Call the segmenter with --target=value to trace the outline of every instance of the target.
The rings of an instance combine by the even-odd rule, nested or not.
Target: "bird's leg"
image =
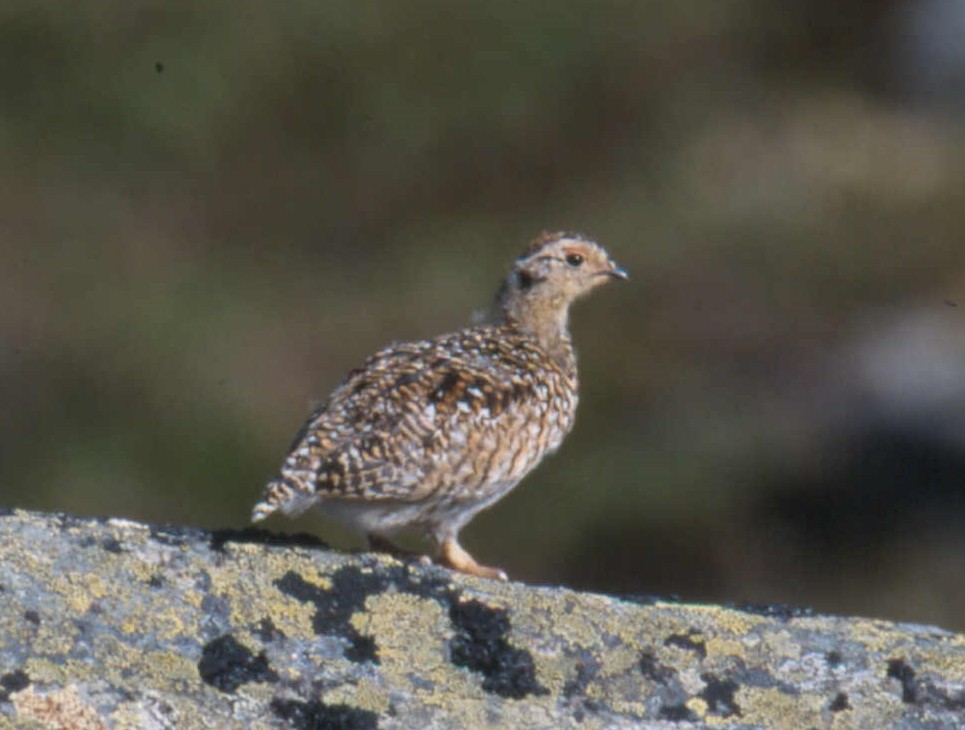
[[[471,555],[462,548],[454,537],[447,537],[442,542],[440,548],[439,562],[443,565],[457,571],[480,577],[505,581],[508,579],[506,573],[500,569],[479,564],[473,559]]]

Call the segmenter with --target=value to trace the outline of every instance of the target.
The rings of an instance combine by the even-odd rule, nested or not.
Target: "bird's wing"
[[[548,399],[549,388],[526,367],[527,359],[541,356],[526,343],[499,342],[497,338],[479,338],[478,331],[468,330],[431,341],[395,346],[373,356],[363,367],[353,372],[312,417],[300,433],[282,472],[313,473],[316,493],[325,499],[419,501],[439,488],[456,481],[485,477],[479,466],[492,457],[506,437],[520,426],[525,408],[518,407],[529,400],[536,409]]]

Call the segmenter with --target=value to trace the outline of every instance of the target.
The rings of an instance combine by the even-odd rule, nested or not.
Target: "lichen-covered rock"
[[[277,538],[262,532],[215,532],[15,511],[0,514],[0,727],[109,728],[406,728],[499,727],[596,728],[694,726],[737,728],[961,728],[965,726],[965,637],[937,629],[879,621],[656,602],[644,604],[567,590],[483,581],[382,556],[333,552],[308,540]]]

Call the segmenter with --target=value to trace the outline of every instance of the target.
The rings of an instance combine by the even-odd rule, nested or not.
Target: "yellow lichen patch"
[[[898,644],[904,643],[907,636],[896,631],[894,625],[883,621],[870,619],[850,619],[849,624],[849,631],[850,639],[863,645],[874,653],[888,653]],[[822,624],[820,619],[815,619],[814,624],[817,631],[827,631],[827,620]]]
[[[273,560],[270,572],[261,567],[255,571],[242,561],[229,564],[211,572],[211,585],[210,594],[225,597],[230,607],[232,623],[242,627],[252,627],[268,617],[285,635],[308,636],[313,635],[312,620],[316,610],[314,605],[285,595],[272,584],[289,571],[297,572],[307,581],[323,590],[332,583],[330,579],[318,572],[317,568],[310,566],[303,572],[293,567],[293,563],[302,562]],[[251,546],[233,546],[232,550],[247,549]]]
[[[822,718],[822,711],[827,702],[825,698],[814,694],[804,693],[792,695],[774,688],[741,687],[735,694],[735,702],[741,709],[741,722],[752,725],[759,724],[766,727],[774,727],[775,719],[780,719],[781,727],[794,728],[820,727],[825,724]],[[728,723],[732,722],[734,718],[728,718]]]
[[[636,668],[639,664],[641,656],[640,651],[632,647],[621,645],[607,650],[601,653],[602,665],[599,673],[601,677],[612,676],[618,676]]]
[[[789,631],[781,629],[774,628],[764,635],[764,645],[762,650],[772,657],[777,664],[781,659],[795,661],[801,658],[801,647],[800,642],[793,637]]]
[[[22,691],[12,695],[11,698],[19,719],[39,721],[52,730],[101,730],[105,727],[96,710],[85,703],[80,697],[75,686],[71,685],[59,690],[42,693],[36,692],[32,685]]]
[[[90,653],[93,661],[84,661],[70,660],[60,665],[65,669],[64,681],[76,681],[82,679],[96,679],[118,684],[124,682],[124,673],[134,668],[139,668],[142,661],[142,652],[111,636],[102,634],[93,638],[91,642],[92,649]]]
[[[602,611],[596,611],[592,605],[560,597],[551,596],[541,591],[528,597],[525,603],[516,606],[513,610],[511,618],[514,627],[525,633],[535,636],[547,635],[546,628],[548,624],[553,626],[553,639],[581,648],[601,647],[601,636],[607,631],[600,624],[599,617],[606,614]]]
[[[82,665],[75,667],[71,661],[55,661],[39,656],[27,657],[24,670],[34,682],[57,684],[64,684],[72,679],[76,680],[80,677],[87,676],[90,672],[89,666]],[[79,668],[81,675],[77,672]]]
[[[97,574],[77,573],[71,573],[63,575],[58,575],[50,579],[49,584],[51,590],[63,596],[66,604],[74,615],[83,614],[89,609],[92,602],[107,595],[107,590],[101,578]]]
[[[297,573],[305,580],[326,591],[333,587],[329,573],[341,566],[336,565],[330,560],[319,560],[318,551],[296,548],[286,550],[265,548],[249,545],[232,545],[227,549],[231,553],[243,551],[247,560],[238,560],[233,563],[241,574],[242,586],[249,585],[252,580],[260,581],[262,585],[268,586],[289,572]]]
[[[612,708],[616,712],[625,714],[631,717],[645,715],[646,711],[646,706],[643,702],[618,698],[606,697],[601,693],[588,693],[588,697],[595,697],[602,701],[606,701]]]
[[[33,681],[45,684],[66,684],[72,681],[90,678],[94,672],[90,664],[71,660],[50,660],[46,658],[31,657],[26,660],[25,670]]]
[[[254,599],[246,602],[233,599],[231,603],[234,623],[240,626],[252,627],[265,618],[269,619],[279,631],[288,636],[308,637],[314,635],[313,620],[316,610],[313,604],[300,601],[276,592],[275,600],[260,600]]]
[[[705,616],[695,610],[704,607],[673,604],[658,604],[639,608],[639,618],[632,620],[625,616],[622,620],[625,624],[632,621],[640,634],[636,641],[646,645],[663,644],[667,637],[674,635],[692,636],[694,641],[703,643],[711,633],[716,633],[715,627],[709,622]]]
[[[551,693],[558,694],[568,681],[576,676],[576,662],[572,659],[563,659],[562,650],[569,652],[577,649],[590,652],[599,665],[597,676],[601,678],[628,676],[639,680],[639,674],[636,670],[649,628],[644,619],[645,615],[639,607],[618,602],[606,597],[594,595],[581,596],[567,592],[551,595],[541,591],[528,596],[522,603],[516,596],[516,604],[511,612],[512,634],[527,637],[530,651],[535,663],[539,680]],[[615,646],[606,646],[604,639],[608,636],[618,639]],[[614,606],[622,608],[622,620],[615,620]],[[636,687],[632,693],[640,693],[640,687]],[[533,636],[539,644],[533,645]]]
[[[376,642],[381,670],[388,677],[399,677],[408,685],[408,673],[415,670],[429,682],[446,683],[453,672],[447,658],[445,642],[451,632],[447,618],[438,602],[412,595],[389,592],[370,596],[366,600],[366,610],[354,614],[349,621],[360,634],[372,636]]]
[[[247,682],[238,687],[236,691],[239,697],[243,697],[246,703],[252,705],[260,704],[262,706],[268,706],[278,695],[278,685],[270,681],[256,681],[252,682]],[[291,676],[290,672],[282,672],[279,674],[287,674]]]
[[[709,657],[734,657],[742,660],[746,658],[746,650],[745,646],[739,639],[733,638],[723,638],[715,636],[711,636],[706,639],[705,646]]]
[[[612,619],[608,624],[609,632],[618,637],[621,642],[638,650],[642,650],[652,644],[652,638],[654,634],[654,627],[651,617],[655,614],[646,608],[641,607],[634,610],[630,616],[624,616],[617,620]]]
[[[377,683],[367,679],[363,679],[354,684],[343,684],[325,693],[324,700],[326,704],[337,704],[342,703],[360,709],[380,714],[386,713],[390,704],[390,695],[383,683]]]
[[[56,660],[34,657],[27,660],[25,670],[35,682],[64,685],[81,680],[104,681],[121,686],[125,683],[127,674],[134,672],[154,688],[169,687],[180,690],[185,680],[195,682],[197,675],[196,662],[179,653],[171,652],[147,652],[110,637],[101,637],[97,640],[94,661]]]
[[[698,618],[701,625],[712,627],[718,633],[740,636],[745,634],[765,622],[764,618],[743,612],[718,606],[690,604],[676,607],[682,615],[691,614]]]
[[[380,553],[372,553],[378,566],[377,570],[380,572],[386,568],[406,567],[407,563],[406,561],[392,554],[379,552]]]
[[[937,673],[951,683],[965,684],[965,663],[961,659],[962,654],[965,653],[965,634],[959,634],[949,638],[948,646],[949,650],[943,654],[938,654],[931,652],[916,664],[921,671],[928,671]]]
[[[687,672],[692,673],[696,676],[703,669],[702,659],[698,651],[687,646],[664,642],[664,646],[660,647],[660,653],[661,661],[677,670],[683,678]],[[703,635],[696,635],[689,639],[699,646],[704,640]],[[678,636],[687,636],[680,633]]]
[[[614,711],[632,716],[644,715],[647,711],[643,700],[647,693],[647,682],[638,668],[637,661],[631,666],[626,666],[620,673],[606,671],[606,667],[612,668],[623,662],[612,663],[605,661],[601,670],[593,682],[589,683],[584,690],[586,697],[611,707]]]
[[[182,654],[170,652],[139,652],[133,649],[130,661],[139,667],[139,673],[152,678],[151,686],[156,689],[170,689],[181,690],[185,682],[193,683],[197,681],[198,675],[198,668],[197,661]],[[124,663],[129,666],[128,662]]]
[[[568,681],[575,677],[577,673],[577,660],[558,654],[549,655],[545,653],[531,652],[534,661],[536,677],[539,683],[555,696],[559,694]]]
[[[103,581],[99,575],[93,574],[84,574],[82,578],[81,583],[88,592],[92,599],[99,599],[107,595],[108,591]]]
[[[120,630],[126,634],[137,635],[147,632],[154,633],[159,640],[168,640],[184,634],[190,630],[183,622],[184,613],[183,608],[167,607],[160,611],[141,611],[129,614],[119,624]]]
[[[573,616],[575,609],[555,601],[546,600],[544,596],[537,594],[524,605],[517,605],[510,616],[513,627],[523,632],[532,633],[539,627],[551,620],[558,630],[555,638],[569,644],[582,646],[593,643],[592,633],[583,616]]]
[[[889,728],[897,725],[897,719],[901,717],[904,706],[899,696],[882,696],[878,694],[872,697],[864,697],[851,692],[849,699],[852,709],[844,712],[837,713],[835,718],[847,719],[847,723],[836,724],[835,727],[846,728]],[[957,727],[952,725],[947,727]]]
[[[78,631],[76,625],[72,624],[65,625],[59,623],[44,621],[43,618],[34,638],[31,642],[31,652],[33,656],[54,656],[67,653],[72,646]],[[60,608],[51,606],[46,608],[52,612],[57,612]]]
[[[21,550],[5,551],[2,558],[23,575],[33,576],[37,580],[47,580],[53,561],[53,556],[43,552]]]
[[[696,697],[691,697],[685,704],[687,708],[691,710],[698,717],[702,719],[706,716],[708,709],[708,705],[702,698]]]
[[[97,655],[100,659],[99,665],[93,674],[114,684],[123,685],[125,674],[135,671],[154,689],[169,689],[180,690],[186,681],[193,683],[198,677],[197,662],[180,653],[172,651],[146,651],[113,639],[104,638],[99,643]]]
[[[203,592],[192,589],[185,589],[179,595],[181,603],[196,609],[200,608],[203,602],[205,595]]]

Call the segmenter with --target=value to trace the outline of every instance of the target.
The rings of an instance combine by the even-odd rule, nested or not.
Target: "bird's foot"
[[[473,559],[471,555],[462,548],[454,538],[447,538],[442,543],[440,548],[439,563],[453,570],[480,577],[504,581],[508,580],[506,573],[500,569],[479,564]]]

